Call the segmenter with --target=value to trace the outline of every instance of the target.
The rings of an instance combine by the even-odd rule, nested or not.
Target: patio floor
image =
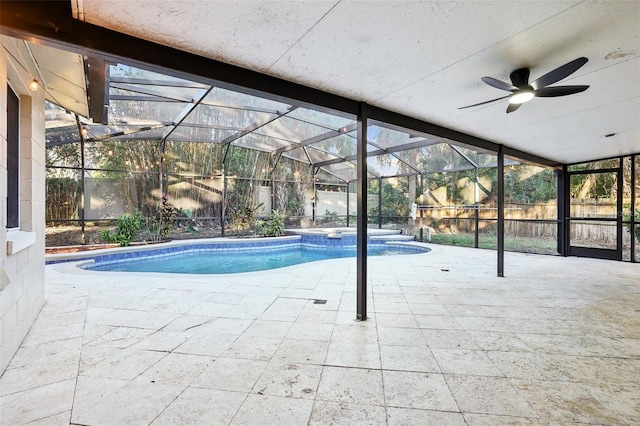
[[[272,271],[220,276],[201,276],[87,272],[65,264],[46,266],[47,303],[0,381],[0,424],[5,425],[328,425],[494,425],[517,424],[640,424],[640,264],[506,253],[505,278],[496,278],[496,252],[434,245],[431,254],[370,258],[369,321],[355,322],[355,259],[342,259],[317,262]]]

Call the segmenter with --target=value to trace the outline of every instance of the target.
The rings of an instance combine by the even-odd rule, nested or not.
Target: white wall
[[[44,303],[45,191],[45,141],[44,118],[44,93],[42,87],[36,92],[30,92],[27,87],[30,78],[19,64],[11,63],[4,49],[0,49],[0,132],[0,268],[5,272],[10,282],[0,284],[0,374],[2,373],[19,347]],[[20,233],[7,233],[6,226],[7,191],[7,128],[6,121],[7,99],[7,81],[9,81],[20,100]],[[8,252],[8,240],[15,241],[17,246],[35,236],[35,243],[27,243],[26,247],[12,254]]]
[[[326,212],[336,213],[340,216],[345,216],[347,213],[347,196],[346,192],[336,191],[331,191],[317,190],[316,217],[324,216]],[[349,193],[349,215],[356,215],[357,207],[357,193]],[[312,206],[308,199],[306,202],[305,213],[308,217],[312,215]]]

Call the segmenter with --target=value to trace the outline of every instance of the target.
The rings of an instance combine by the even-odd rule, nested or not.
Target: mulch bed
[[[96,250],[100,249],[120,247],[118,244],[103,244],[99,245],[91,245],[77,246],[45,247],[45,254],[51,254],[72,253],[79,252]]]
[[[46,246],[45,253],[49,254],[70,253],[118,247],[118,244],[106,244],[102,242],[101,233],[103,229],[113,229],[113,226],[88,226],[85,230],[85,239],[87,244],[82,245],[82,232],[80,226],[74,226],[62,225],[60,226],[47,226],[46,231]],[[220,237],[218,229],[209,229],[204,227],[194,234],[184,229],[178,228],[174,229],[169,238],[172,240],[182,240],[200,238]],[[140,242],[135,242],[131,245],[143,244],[147,244]]]

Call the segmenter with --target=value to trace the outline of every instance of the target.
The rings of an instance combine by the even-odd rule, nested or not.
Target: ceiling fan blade
[[[502,90],[510,91],[514,91],[518,89],[518,88],[512,85],[496,79],[491,77],[482,77],[481,80],[487,84],[495,88]]]
[[[562,66],[557,68],[542,76],[530,84],[535,89],[543,88],[547,86],[557,82],[567,77],[576,71],[589,61],[586,57],[580,57]]]
[[[564,96],[582,92],[590,87],[587,85],[573,85],[571,86],[561,86],[545,87],[534,91],[534,95],[537,97],[553,97]]]
[[[482,105],[487,104],[500,100],[505,99],[510,97],[512,95],[508,95],[503,97],[502,97],[479,103],[473,104],[458,108],[459,109],[464,109]]]
[[[522,104],[515,104],[509,103],[508,107],[507,108],[506,113],[510,113],[517,110]]]

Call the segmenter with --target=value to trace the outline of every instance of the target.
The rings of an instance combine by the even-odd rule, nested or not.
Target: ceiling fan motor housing
[[[529,82],[530,70],[527,68],[522,68],[514,71],[510,74],[510,78],[513,85],[520,89],[529,88],[527,89],[534,90],[530,85],[529,87]]]

